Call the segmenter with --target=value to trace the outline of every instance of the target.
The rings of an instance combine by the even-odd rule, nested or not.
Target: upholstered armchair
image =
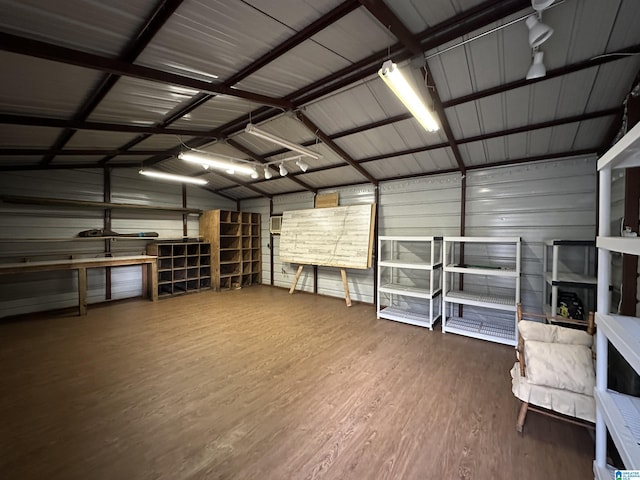
[[[522,313],[521,305],[517,305],[518,319],[519,342],[517,350],[517,361],[511,370],[513,394],[522,402],[517,419],[516,430],[522,432],[528,411],[533,411],[585,426],[592,426],[595,421],[595,403],[593,395],[595,384],[595,372],[593,360],[593,313],[589,314],[588,331],[581,330],[543,323],[544,315]]]

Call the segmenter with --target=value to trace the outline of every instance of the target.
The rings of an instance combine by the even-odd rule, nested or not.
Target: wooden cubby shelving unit
[[[433,329],[433,324],[440,319],[440,303],[438,298],[441,293],[442,259],[442,237],[423,237],[381,236],[378,240],[378,272],[377,317]]]
[[[213,287],[217,290],[227,290],[240,288],[261,283],[261,259],[260,214],[256,213],[221,210],[204,211],[200,218],[200,236],[212,244],[212,275]]]
[[[640,256],[640,237],[611,236],[611,192],[612,170],[634,167],[640,167],[640,122],[598,160],[599,183],[599,231],[596,243],[598,250],[597,297],[597,309],[596,314],[597,336],[596,383],[595,396],[597,413],[596,420],[596,452],[593,470],[596,479],[613,479],[613,468],[607,464],[607,433],[610,435],[627,470],[640,470],[640,398],[608,389],[608,353],[609,343],[614,347],[636,373],[640,373],[640,318],[620,315],[611,313],[609,292],[611,281],[611,253]]]
[[[158,296],[162,297],[210,289],[212,285],[211,264],[211,244],[204,242],[159,242],[147,245],[147,254],[157,256],[158,286]]]
[[[521,241],[520,237],[443,237],[443,262],[442,329],[443,333],[450,332],[503,344],[515,346],[517,342],[517,328],[516,306],[520,301],[520,279]],[[465,246],[465,255],[477,259],[477,264],[468,264],[460,262],[460,253]],[[482,276],[486,285],[473,287],[472,276]],[[469,307],[477,311],[473,315],[457,314],[461,311],[468,313]],[[464,289],[460,288],[462,274],[465,279]]]

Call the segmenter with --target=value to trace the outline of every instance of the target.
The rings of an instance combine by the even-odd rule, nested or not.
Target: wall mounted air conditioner
[[[281,233],[282,220],[282,216],[271,216],[270,218],[269,229],[271,234],[278,235]]]

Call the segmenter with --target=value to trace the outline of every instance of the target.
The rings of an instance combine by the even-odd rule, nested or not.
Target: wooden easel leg
[[[303,269],[303,265],[299,265],[298,269],[295,276],[293,283],[289,291],[290,294],[293,294],[294,291]]]
[[[349,307],[351,306],[351,301],[350,296],[347,279],[346,273],[346,269],[341,269],[341,274],[344,288],[346,305]]]
[[[518,433],[522,433],[527,413],[528,407],[528,403],[526,402],[522,402],[518,416],[517,420],[516,429]]]

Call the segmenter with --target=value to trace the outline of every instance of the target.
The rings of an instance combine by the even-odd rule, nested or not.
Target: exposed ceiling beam
[[[216,136],[211,136],[207,130],[176,129],[153,126],[132,125],[89,121],[58,119],[46,117],[39,117],[9,114],[0,114],[0,124],[5,124],[44,127],[61,128],[79,130],[110,131],[112,132],[135,133],[188,136],[194,136],[212,138]]]
[[[293,104],[289,101],[238,89],[234,89],[220,84],[206,82],[188,77],[140,65],[136,65],[117,59],[109,58],[44,42],[6,33],[0,31],[0,49],[11,52],[59,62],[104,72],[156,82],[175,85],[213,94],[222,94],[243,99],[262,104],[288,109],[292,108]]]
[[[158,4],[133,40],[125,47],[124,51],[120,56],[121,60],[130,63],[134,61],[180,5],[182,0],[173,1],[161,0]],[[116,83],[121,76],[113,74],[106,74],[102,79],[98,85],[75,113],[73,120],[78,121],[86,120],[96,107],[106,96]],[[69,129],[65,129],[58,137],[51,150],[57,150],[62,149],[73,136],[76,130]],[[42,163],[46,165],[50,163],[54,157],[53,155],[48,155],[43,158]]]
[[[624,49],[594,57],[590,59],[547,71],[546,76],[536,79],[528,80],[524,78],[459,97],[443,102],[443,107],[448,108],[465,103],[473,101],[493,95],[511,90],[535,83],[542,82],[561,76],[567,75],[572,73],[604,64],[609,62],[621,60],[627,58],[626,54],[634,53],[632,54],[640,53],[640,43]]]
[[[375,185],[378,185],[378,180],[369,173],[365,168],[361,166],[345,151],[340,147],[316,125],[301,111],[297,111],[296,115],[299,120],[316,136],[329,148],[369,181]]]
[[[75,164],[58,164],[42,165],[38,164],[34,165],[12,165],[0,166],[0,171],[8,172],[9,171],[26,171],[49,170],[62,170],[85,169],[98,169],[103,170],[103,167],[94,163],[79,163]],[[108,166],[111,168],[140,168],[140,163],[122,162]]]
[[[392,11],[382,0],[359,0],[365,7],[383,26],[387,26],[390,30],[411,53],[415,56],[420,56],[424,60],[424,50],[421,44]],[[442,104],[433,76],[430,71],[427,63],[424,61],[423,71],[426,77],[427,83],[433,103],[433,108],[438,117],[454,157],[462,175],[465,175],[466,169],[463,159]]]

